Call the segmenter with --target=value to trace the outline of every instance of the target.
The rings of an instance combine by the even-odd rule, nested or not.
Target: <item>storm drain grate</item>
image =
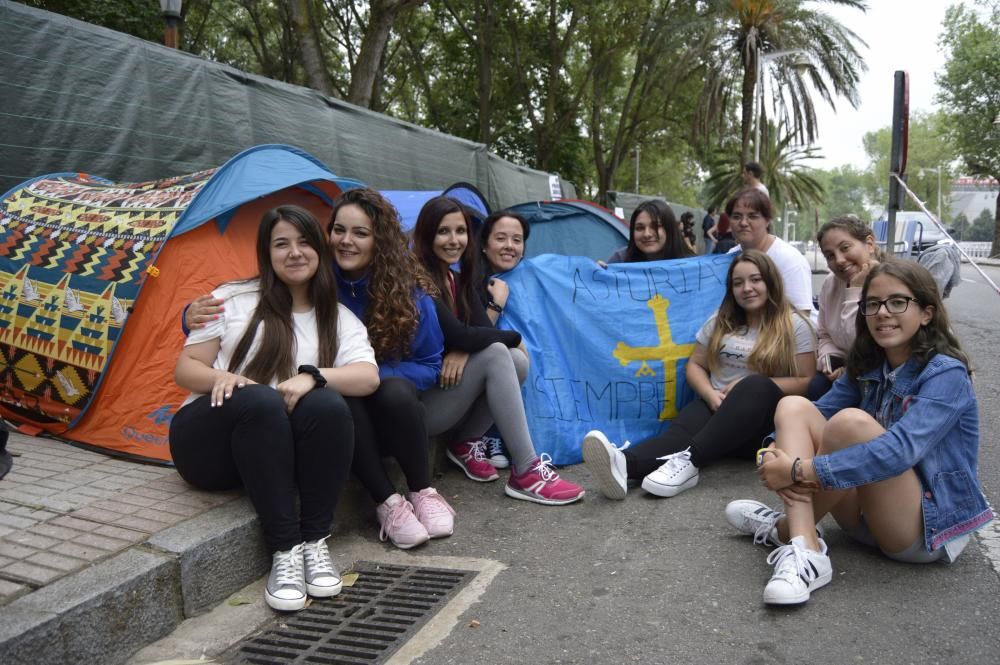
[[[237,645],[231,663],[263,665],[291,663],[310,663],[326,665],[380,664],[384,662],[444,606],[477,573],[470,571],[390,565],[373,562],[359,562],[353,570],[360,574],[355,584],[330,599],[314,599],[306,609],[280,618],[269,628]]]

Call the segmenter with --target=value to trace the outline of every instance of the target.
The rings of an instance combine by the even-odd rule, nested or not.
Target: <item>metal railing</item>
[[[961,241],[956,244],[963,250],[965,254],[972,258],[989,258],[992,243],[986,242]]]

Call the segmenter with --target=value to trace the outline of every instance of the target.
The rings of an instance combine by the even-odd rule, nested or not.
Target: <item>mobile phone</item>
[[[826,373],[832,372],[844,366],[845,365],[845,361],[843,357],[832,355],[826,355],[823,360],[824,368]]]

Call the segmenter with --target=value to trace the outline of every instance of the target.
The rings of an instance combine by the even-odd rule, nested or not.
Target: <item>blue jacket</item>
[[[436,381],[441,369],[443,350],[443,335],[440,328],[433,300],[422,291],[417,290],[414,294],[419,320],[418,326],[410,346],[409,352],[402,360],[390,360],[378,358],[380,378],[397,377],[405,378],[415,385],[418,391],[423,391],[431,387]],[[335,266],[337,280],[339,301],[347,307],[365,323],[365,311],[370,299],[368,291],[368,276],[355,281],[348,281]]]
[[[895,370],[895,380],[890,380],[882,366],[854,380],[844,374],[815,405],[827,419],[844,408],[857,407],[876,418],[887,431],[876,439],[813,458],[814,465],[820,484],[826,489],[844,489],[889,479],[913,467],[921,483],[925,541],[928,552],[937,549],[950,540],[981,527],[992,519],[992,512],[980,487],[977,475],[979,432],[977,400],[965,366],[955,358],[938,353],[923,367],[913,358]],[[889,390],[891,397],[880,415],[880,392]]]

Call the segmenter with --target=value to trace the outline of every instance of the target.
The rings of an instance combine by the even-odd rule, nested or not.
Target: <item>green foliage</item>
[[[164,23],[161,16],[158,2],[151,0],[117,0],[113,1],[103,0],[22,0],[25,4],[125,33],[148,40],[158,42],[162,41],[164,30]]]
[[[993,240],[995,221],[993,216],[988,209],[984,209],[963,234],[963,239],[969,241],[988,242]]]
[[[954,168],[958,155],[946,130],[943,114],[916,113],[911,116],[909,126],[908,156],[906,170],[907,185],[921,198],[930,210],[936,211],[938,206],[938,174],[936,169],[941,168],[941,197],[943,203],[950,199],[951,181],[957,174]],[[889,176],[889,161],[891,149],[891,128],[887,126],[863,136],[863,144],[870,163],[867,173],[866,189],[869,199],[876,208],[886,208],[888,200]],[[903,210],[919,210],[918,206],[907,196],[903,205]]]

